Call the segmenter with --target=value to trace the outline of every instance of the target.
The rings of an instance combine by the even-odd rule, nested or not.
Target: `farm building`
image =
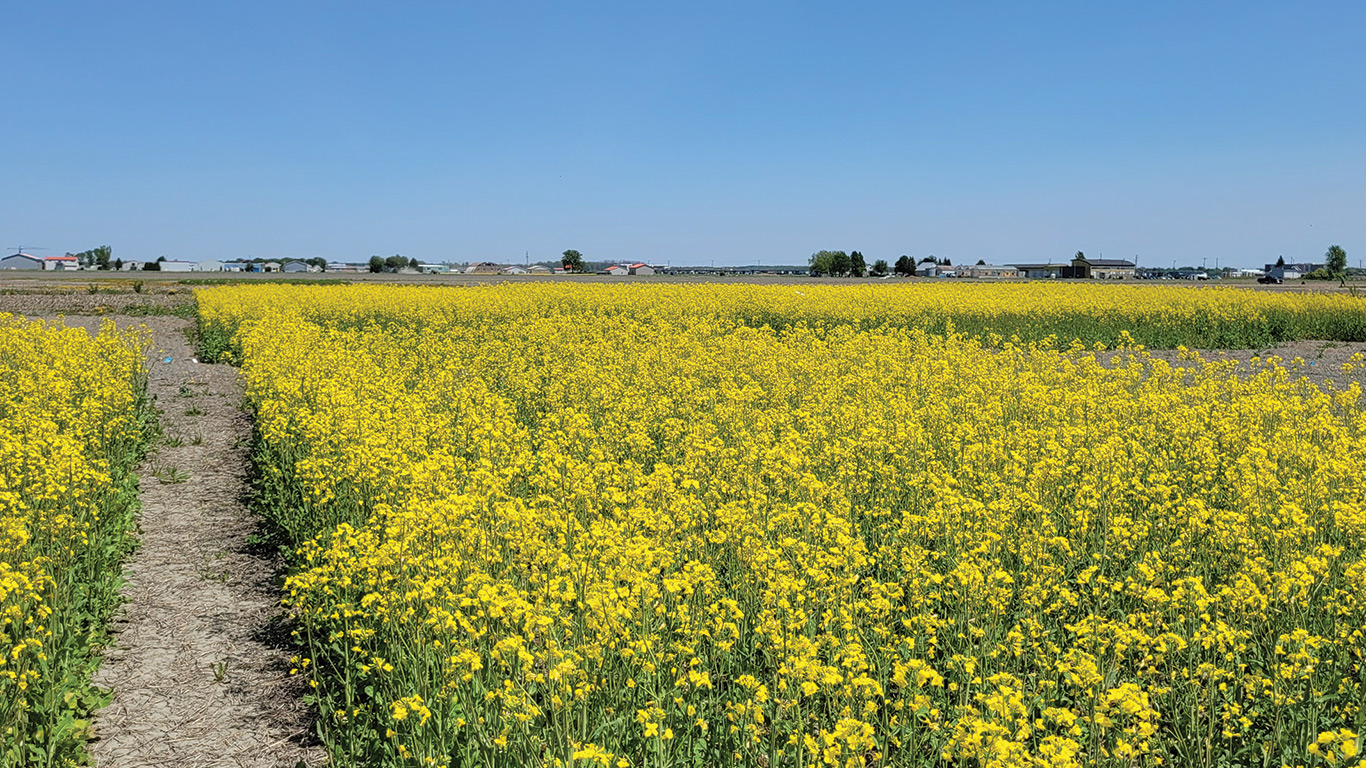
[[[187,272],[194,271],[195,264],[191,262],[182,260],[166,260],[160,262],[160,270],[164,272]]]
[[[616,275],[628,275],[630,271],[628,267],[621,265],[610,265],[603,270],[603,274]]]
[[[214,260],[205,260],[193,264],[191,271],[202,272],[218,272],[225,271],[225,266],[223,262]]]
[[[420,263],[418,268],[421,273],[428,274],[445,274],[450,271],[448,266],[444,264],[440,264]]]
[[[281,267],[279,271],[287,273],[298,273],[309,272],[310,268],[308,264],[299,260],[292,260],[284,263]]]
[[[463,274],[471,274],[475,275],[484,274],[498,274],[501,269],[501,265],[490,262],[476,262],[466,267]]]
[[[973,278],[1013,278],[1018,277],[1020,273],[1018,269],[1012,266],[981,264],[967,266],[957,269],[958,276]]]
[[[1301,278],[1319,269],[1325,269],[1325,264],[1303,263],[1283,263],[1278,265],[1266,264],[1265,273],[1282,280],[1291,280]]]
[[[653,275],[657,272],[654,268],[647,264],[643,263],[635,263],[628,266],[629,274],[636,275]]]
[[[513,265],[502,268],[499,272],[499,274],[506,275],[524,275],[528,273],[528,270],[522,267]]]
[[[548,275],[552,273],[551,269],[543,265],[536,264],[538,265],[532,265],[527,268],[527,273],[533,275]]]
[[[48,256],[43,258],[43,266],[44,270],[57,271],[76,270],[80,268],[78,257],[69,254],[61,256]]]
[[[1081,279],[1134,279],[1136,266],[1133,262],[1122,259],[1093,259],[1088,257],[1080,256],[1072,260],[1070,276],[1064,272],[1063,276]]]
[[[1070,273],[1071,267],[1069,263],[1020,263],[1007,265],[1016,268],[1018,276],[1033,279],[1059,278]]]
[[[21,252],[19,252],[0,259],[0,269],[11,270],[40,270],[44,269],[44,259]]]

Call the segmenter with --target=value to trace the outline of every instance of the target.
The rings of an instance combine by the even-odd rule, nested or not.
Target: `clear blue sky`
[[[1154,264],[1318,259],[1329,244],[1341,243],[1355,266],[1366,248],[1366,2],[1160,2],[868,3],[131,2],[4,2],[0,9],[0,247],[43,246],[62,253],[109,243],[122,258],[324,257],[351,261],[395,253],[435,261],[547,259],[570,247],[592,259],[687,263],[802,263],[815,249],[860,249],[870,260],[906,254],[999,262],[1065,257],[1078,250]]]

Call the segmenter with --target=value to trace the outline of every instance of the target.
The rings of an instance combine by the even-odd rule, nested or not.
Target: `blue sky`
[[[396,253],[432,261],[548,259],[571,247],[592,259],[687,263],[802,263],[818,249],[859,249],[870,259],[929,255],[994,263],[1064,257],[1079,250],[1153,264],[1257,265],[1276,258],[1317,259],[1332,242],[1347,248],[1352,265],[1366,257],[1366,6],[1358,2],[595,3],[267,2],[0,3],[0,247],[43,246],[62,253],[109,243],[122,258],[324,257],[349,261]]]

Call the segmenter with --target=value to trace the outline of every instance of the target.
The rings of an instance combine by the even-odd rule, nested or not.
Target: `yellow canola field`
[[[296,568],[285,586],[305,650],[296,666],[309,679],[333,756],[343,765],[876,765],[1057,766],[1341,764],[1355,756],[1364,721],[1366,426],[1359,387],[1323,391],[1269,359],[1243,372],[1187,354],[1170,364],[1138,347],[1107,351],[938,336],[888,323],[750,327],[725,301],[746,302],[752,288],[633,289],[631,313],[614,303],[624,294],[590,289],[558,306],[547,288],[479,290],[444,299],[460,311],[409,306],[412,289],[215,289],[199,294],[206,319],[233,316],[250,397],[257,410],[263,504],[298,544]],[[835,292],[822,305],[844,312]]]
[[[142,364],[143,336],[119,332],[109,323],[94,337],[82,329],[25,321],[0,313],[0,766],[67,764],[79,762],[87,734],[85,717],[100,697],[88,684],[96,662],[93,645],[103,638],[103,622],[117,602],[117,565],[131,544],[135,491],[128,476],[143,444],[145,379]]]
[[[567,322],[606,322],[622,317],[649,325],[720,321],[782,330],[799,323],[818,330],[849,324],[863,329],[918,327],[935,334],[957,332],[986,340],[993,334],[1026,342],[1055,338],[1065,345],[1073,341],[1113,346],[1127,339],[1152,348],[1256,348],[1282,341],[1304,339],[1366,341],[1366,300],[1349,294],[1139,285],[1109,285],[1075,281],[976,284],[962,281],[903,281],[863,281],[844,286],[801,282],[773,285],[652,283],[582,284],[562,281],[453,287],[353,285],[347,286],[251,285],[201,292],[201,323],[215,353],[231,347],[230,333],[242,322],[289,304],[302,317],[334,328],[373,325],[434,326],[519,322],[527,316],[559,316]]]

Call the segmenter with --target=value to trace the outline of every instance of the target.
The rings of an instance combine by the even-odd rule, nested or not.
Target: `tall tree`
[[[888,262],[883,259],[877,259],[874,263],[870,271],[871,276],[884,276],[888,274],[889,268]]]
[[[1325,265],[1328,272],[1335,277],[1340,277],[1346,273],[1347,257],[1346,251],[1338,245],[1334,244],[1329,247],[1325,254]]]
[[[372,273],[382,273],[385,267],[385,259],[377,255],[373,255],[369,261],[369,271]]]
[[[915,269],[915,263],[913,259],[907,255],[903,255],[896,261],[894,269],[897,275],[908,276],[914,275]]]
[[[566,271],[575,272],[582,272],[584,269],[584,263],[583,256],[578,250],[572,249],[564,251],[562,255],[563,259],[562,263]]]
[[[867,269],[865,258],[859,251],[856,250],[851,252],[849,256],[850,262],[850,274],[855,277],[863,277]]]
[[[812,254],[809,260],[810,273],[814,276],[837,276],[843,273],[840,269],[839,261],[841,257],[847,262],[848,258],[844,252],[838,251],[823,250]],[[847,263],[843,270],[847,272]]]

